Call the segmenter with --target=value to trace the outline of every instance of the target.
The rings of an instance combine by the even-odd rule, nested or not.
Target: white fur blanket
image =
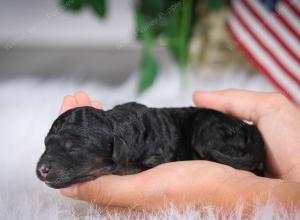
[[[46,186],[35,177],[35,165],[44,148],[43,139],[53,121],[57,116],[63,96],[78,90],[83,90],[89,93],[93,98],[102,102],[105,108],[109,108],[116,104],[128,101],[136,100],[151,106],[185,106],[192,105],[191,94],[194,89],[219,89],[231,87],[258,90],[273,90],[272,86],[264,79],[258,75],[249,76],[242,72],[231,74],[220,73],[216,76],[207,76],[197,77],[192,74],[188,74],[183,85],[176,68],[166,71],[148,92],[138,98],[135,96],[136,84],[136,77],[132,76],[122,85],[118,87],[110,87],[99,82],[85,82],[67,79],[40,80],[33,78],[18,79],[0,82],[0,133],[1,137],[0,156],[0,219],[29,219],[33,220],[48,219],[98,219],[102,217],[106,219],[131,219],[130,213],[126,215],[114,213],[105,216],[96,212],[85,203],[73,201],[59,195],[57,191]],[[173,208],[159,213],[145,215],[150,219],[216,219],[220,217],[235,219],[241,219],[241,209],[239,208],[228,216],[221,213],[217,214],[211,207],[207,206],[202,211],[189,209],[182,213]],[[259,207],[253,215],[253,219],[279,219],[300,218],[299,214],[287,213],[283,210],[274,209],[271,204],[263,207]]]

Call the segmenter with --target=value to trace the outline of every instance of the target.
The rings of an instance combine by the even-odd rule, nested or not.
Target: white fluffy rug
[[[130,214],[121,216],[116,213],[104,216],[96,212],[84,203],[72,201],[59,195],[57,191],[46,186],[35,177],[35,165],[44,148],[43,139],[53,121],[57,116],[61,103],[62,97],[67,94],[71,94],[75,91],[82,90],[88,92],[91,97],[102,102],[105,108],[109,108],[118,103],[135,100],[153,106],[186,106],[192,104],[191,97],[192,91],[196,89],[206,89],[210,90],[227,88],[231,87],[256,90],[273,90],[272,86],[264,79],[258,75],[249,76],[241,71],[234,74],[226,74],[222,73],[212,76],[197,77],[190,73],[185,79],[185,83],[181,83],[179,74],[175,68],[163,71],[173,74],[163,74],[152,88],[138,99],[135,95],[136,77],[132,76],[122,85],[118,87],[109,87],[93,80],[86,82],[72,79],[64,79],[42,80],[31,78],[16,79],[0,82],[0,132],[1,136],[0,157],[0,219],[30,219],[34,220],[47,219],[101,219],[131,219]],[[209,207],[205,207],[201,212],[190,209],[180,214],[175,208],[147,216],[150,219],[217,219],[218,215]],[[270,206],[260,207],[254,215],[252,219],[292,218],[283,210],[279,211]],[[241,210],[237,208],[236,212],[227,217],[234,219],[241,219]],[[297,216],[292,216],[300,218],[299,212]]]

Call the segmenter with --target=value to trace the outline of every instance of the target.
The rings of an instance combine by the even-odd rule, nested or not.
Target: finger
[[[103,176],[93,181],[82,183],[66,189],[61,189],[62,194],[69,197],[94,203],[98,205],[108,205],[124,207],[130,206],[134,206],[133,202],[138,201],[136,197],[138,195],[137,190],[138,186],[141,186],[141,182],[140,184],[135,177],[136,175],[119,176],[111,175]]]
[[[255,92],[245,91],[234,89],[230,89],[226,90],[213,92],[206,92],[200,91],[194,92],[193,97],[194,103],[199,107],[210,108],[221,111],[228,114],[232,115],[238,118],[243,120],[247,120],[257,122],[260,116],[264,114],[264,103],[271,93],[261,93]]]
[[[60,114],[61,114],[70,109],[75,108],[77,104],[75,98],[72,96],[68,95],[64,97],[63,101],[60,111],[59,115]]]
[[[91,102],[92,107],[99,109],[102,109],[102,105],[98,102],[93,100]]]
[[[75,98],[77,103],[78,107],[85,106],[91,106],[91,104],[92,104],[90,99],[88,95],[85,92],[81,91],[77,91],[79,92],[75,92],[74,95]]]

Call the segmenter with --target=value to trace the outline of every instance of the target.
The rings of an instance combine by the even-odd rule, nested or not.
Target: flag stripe
[[[285,16],[287,16],[289,17],[288,20],[292,20],[291,21],[294,27],[298,28],[299,31],[299,20],[297,19],[300,19],[300,12],[298,11],[297,10],[291,2],[290,3],[286,2],[280,2],[278,8],[284,12],[285,12]]]
[[[287,5],[279,3],[278,9],[277,14],[276,12],[277,17],[282,24],[286,26],[289,31],[294,35],[295,35],[299,43],[300,39],[300,29],[299,22],[297,25],[297,20],[298,20],[293,14],[291,11],[289,11],[287,7],[290,7]]]
[[[294,61],[284,49],[278,44],[276,44],[275,40],[265,29],[256,19],[251,16],[245,8],[241,1],[237,1],[232,7],[232,12],[234,16],[238,19],[241,24],[251,35],[256,41],[280,67],[283,71],[287,73],[292,79],[296,81],[300,88],[300,64]]]
[[[243,1],[244,4],[249,12],[264,25],[266,29],[285,49],[287,51],[295,58],[297,62],[300,62],[300,48],[299,41],[296,40],[293,36],[288,33],[287,32],[286,28],[285,28],[275,20],[277,18],[274,16],[269,16],[262,6],[257,2],[254,0],[251,0],[247,1]]]
[[[250,59],[258,68],[261,72],[265,74],[274,84],[276,86],[291,99],[300,104],[300,90],[297,84],[284,74],[280,69],[276,63],[274,63],[272,59],[265,52],[259,45],[257,45],[255,41],[243,27],[235,17],[230,16],[228,22],[229,30],[233,38],[238,44],[241,49]]]
[[[278,3],[278,9],[276,10],[282,10],[288,18],[288,20],[290,20],[293,27],[297,29],[298,32],[300,29],[299,24],[297,24],[300,18],[300,13],[295,9],[294,4],[293,4],[290,2],[280,1],[279,5]]]
[[[298,9],[297,6],[296,1],[294,1],[284,0],[284,2],[288,5],[289,5],[290,10],[292,10],[297,16],[299,20],[300,18],[300,6]]]

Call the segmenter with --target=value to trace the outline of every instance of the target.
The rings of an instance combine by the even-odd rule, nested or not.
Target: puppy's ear
[[[157,148],[156,154],[154,154],[150,156],[143,161],[142,162],[143,165],[150,168],[154,167],[160,164],[170,162],[171,160],[171,158],[167,155],[165,155],[165,154],[161,148],[159,148],[158,150]]]
[[[113,151],[112,158],[114,162],[120,165],[125,165],[129,162],[130,154],[130,150],[127,143],[121,138],[117,136],[114,137]]]
[[[142,164],[147,167],[151,168],[156,166],[162,163],[164,163],[164,158],[160,157],[162,156],[156,155],[152,155],[154,156],[151,156],[143,161]]]

